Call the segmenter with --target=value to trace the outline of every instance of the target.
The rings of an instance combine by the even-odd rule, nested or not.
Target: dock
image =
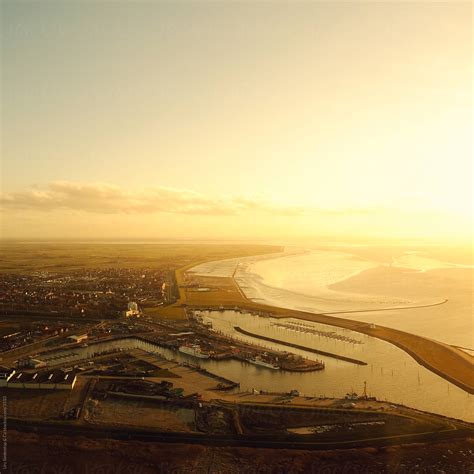
[[[270,342],[290,347],[309,352],[343,361],[358,365],[367,365],[367,363],[363,361],[333,353],[319,350],[314,348],[309,347],[285,341],[283,341],[249,332],[237,326],[233,328],[241,334],[256,338]]]

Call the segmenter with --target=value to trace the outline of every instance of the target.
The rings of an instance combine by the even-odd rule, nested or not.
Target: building
[[[127,306],[127,310],[125,311],[124,312],[124,316],[127,317],[139,316],[140,313],[138,307],[137,303],[133,302],[129,302]]]
[[[80,334],[82,335],[72,335],[68,337],[68,340],[71,342],[75,343],[79,343],[87,339],[89,335],[85,334]]]
[[[15,365],[17,369],[27,369],[31,368],[36,369],[46,367],[47,364],[45,362],[38,359],[35,359],[31,357],[26,357],[15,361]]]
[[[67,389],[71,390],[74,388],[77,378],[74,372],[66,372],[59,370],[54,371],[50,371],[30,373],[26,372],[12,373],[9,378],[3,386],[7,388],[20,389]]]

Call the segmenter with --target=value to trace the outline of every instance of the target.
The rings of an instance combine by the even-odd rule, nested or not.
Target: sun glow
[[[198,4],[182,8],[164,3],[138,5],[134,2],[114,5],[113,23],[106,3],[75,6],[10,2],[2,6],[2,65],[6,73],[2,82],[2,205],[4,237],[73,236],[83,232],[100,237],[118,228],[128,237],[153,236],[171,232],[173,237],[206,237],[209,233],[218,238],[336,235],[451,237],[472,234],[472,58],[470,5],[459,3],[302,3],[292,6],[281,4]]]

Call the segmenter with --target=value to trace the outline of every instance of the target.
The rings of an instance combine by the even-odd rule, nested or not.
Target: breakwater
[[[313,353],[324,356],[351,363],[358,365],[367,365],[367,363],[358,359],[356,359],[329,352],[316,349],[289,342],[283,341],[265,336],[249,332],[237,326],[233,328],[241,334],[256,338],[270,342],[279,344]]]

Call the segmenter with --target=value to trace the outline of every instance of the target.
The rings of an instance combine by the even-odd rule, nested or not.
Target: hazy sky
[[[1,93],[2,125],[2,237],[176,237],[201,238],[339,235],[358,236],[466,236],[472,229],[472,6],[470,2],[320,3],[232,2],[37,2],[2,1]]]

